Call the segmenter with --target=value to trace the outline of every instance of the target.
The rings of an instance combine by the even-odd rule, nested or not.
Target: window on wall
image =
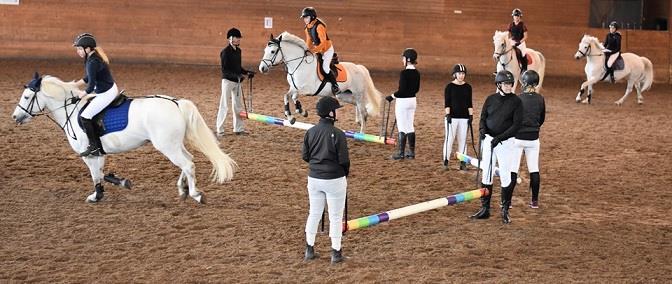
[[[669,30],[670,0],[591,0],[589,26],[599,28],[606,28],[611,21],[617,21],[623,29]]]

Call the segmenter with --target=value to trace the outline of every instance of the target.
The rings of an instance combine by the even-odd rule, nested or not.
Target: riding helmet
[[[523,14],[521,9],[517,8],[515,8],[512,12],[512,16],[521,16],[521,18]]]
[[[312,21],[313,19],[317,18],[317,14],[315,8],[311,7],[307,7],[303,8],[300,18],[309,17],[310,17]]]
[[[530,86],[534,87],[538,85],[539,83],[539,75],[536,71],[532,70],[528,70],[524,72],[522,76],[522,80],[523,86]]]
[[[506,70],[501,70],[496,74],[495,81],[496,84],[504,83],[508,83],[513,84],[514,82],[514,77],[512,73]]]
[[[335,110],[342,107],[342,105],[340,105],[339,101],[333,97],[323,97],[317,102],[316,106],[317,114],[321,117],[330,117],[330,113]]]
[[[418,55],[416,51],[412,48],[407,48],[403,51],[402,56],[406,58],[406,61],[415,62],[417,59]]]
[[[96,45],[96,41],[93,35],[89,33],[82,33],[76,37],[73,43],[73,46],[80,46],[84,48],[88,47],[93,48],[94,48],[98,45]]]
[[[229,29],[227,33],[227,38],[233,37],[242,38],[242,34],[241,34],[240,30],[234,27],[234,28]]]
[[[619,28],[619,26],[618,22],[614,21],[612,21],[609,25],[609,27],[614,27],[617,31]]]
[[[466,74],[467,73],[467,69],[465,65],[463,64],[455,64],[452,70],[452,74],[455,75],[455,73],[462,72]]]

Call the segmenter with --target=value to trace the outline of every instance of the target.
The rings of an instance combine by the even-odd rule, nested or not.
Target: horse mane
[[[55,76],[45,75],[42,80],[41,85],[41,89],[44,94],[50,97],[59,98],[63,99],[69,96],[68,94],[73,90],[76,90],[77,88],[74,82],[65,82]]]
[[[586,40],[590,43],[591,42],[595,43],[600,50],[603,50],[604,48],[603,44],[599,41],[599,39],[593,36],[585,34],[582,40]]]
[[[501,38],[507,45],[508,47],[509,37],[509,32],[507,31],[502,31],[496,30],[494,35],[493,38],[493,43],[499,39]]]
[[[305,50],[309,49],[308,48],[304,40],[286,31],[285,31],[279,35],[282,37],[283,41],[287,41],[296,45],[297,45]]]

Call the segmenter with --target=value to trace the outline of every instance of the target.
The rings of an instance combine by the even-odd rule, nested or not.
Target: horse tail
[[[645,57],[641,57],[642,60],[644,64],[645,70],[645,79],[641,86],[640,90],[643,91],[650,89],[653,83],[654,77],[652,62],[649,59]]]
[[[366,84],[366,106],[367,114],[375,117],[379,115],[383,98],[383,94],[378,90],[376,88],[373,82],[369,72],[365,66],[361,65],[356,65],[362,70],[364,79]]]
[[[194,103],[189,100],[182,99],[177,102],[186,123],[186,137],[188,142],[201,152],[209,159],[213,166],[212,176],[212,180],[220,184],[226,181],[230,181],[233,177],[234,172],[237,166],[236,162],[228,155],[221,150],[213,133],[209,128],[198,110]]]

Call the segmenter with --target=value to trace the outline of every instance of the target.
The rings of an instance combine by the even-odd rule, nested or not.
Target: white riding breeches
[[[616,60],[620,54],[620,52],[616,52],[616,53],[610,55],[607,62],[607,67],[611,68]]]
[[[410,98],[397,98],[395,105],[395,115],[397,123],[398,132],[409,133],[415,132],[414,129],[414,116],[416,109],[417,104],[416,97],[412,97]]]
[[[224,125],[228,111],[228,101],[230,100],[232,104],[233,130],[235,132],[244,132],[244,126],[243,121],[239,114],[243,109],[241,84],[237,82],[233,82],[226,79],[222,79],[221,84],[221,94],[219,108],[216,123],[216,129],[218,134],[222,134],[225,132]]]
[[[518,45],[518,49],[521,51],[521,55],[524,57],[527,53],[526,42],[521,42],[519,46]]]
[[[466,143],[467,135],[468,123],[468,119],[464,118],[452,118],[450,125],[444,118],[444,123],[446,124],[445,131],[445,137],[444,141],[443,154],[444,160],[449,160],[452,153],[452,150],[455,138],[457,135],[458,147],[457,151],[466,155],[467,153]]]
[[[88,106],[81,112],[81,117],[89,120],[99,113],[105,108],[117,97],[118,93],[118,89],[116,83],[109,89],[105,92],[98,94],[96,94],[95,99],[91,100]]]
[[[308,177],[307,187],[308,191],[310,207],[305,229],[306,237],[306,241],[308,245],[314,245],[319,223],[323,213],[325,205],[325,200],[328,207],[329,225],[329,235],[331,238],[332,248],[336,250],[341,250],[342,225],[345,202],[347,191],[347,179],[344,177],[328,180]]]
[[[513,156],[514,155],[512,149],[514,138],[510,138],[501,142],[493,149],[491,149],[491,142],[493,137],[487,134],[485,138],[481,143],[482,159],[480,162],[483,170],[482,183],[486,185],[493,185],[494,169],[496,165],[499,169],[499,173],[501,185],[503,187],[509,186],[511,182],[511,167]]]
[[[322,54],[322,58],[323,60],[322,64],[322,68],[326,75],[330,73],[330,64],[332,60],[333,56],[335,52],[333,46],[329,48],[329,49]]]
[[[527,164],[528,172],[530,173],[539,172],[539,163],[540,143],[539,139],[533,140],[524,140],[514,139],[513,146],[513,155],[511,171],[518,174],[522,154],[524,151]]]

